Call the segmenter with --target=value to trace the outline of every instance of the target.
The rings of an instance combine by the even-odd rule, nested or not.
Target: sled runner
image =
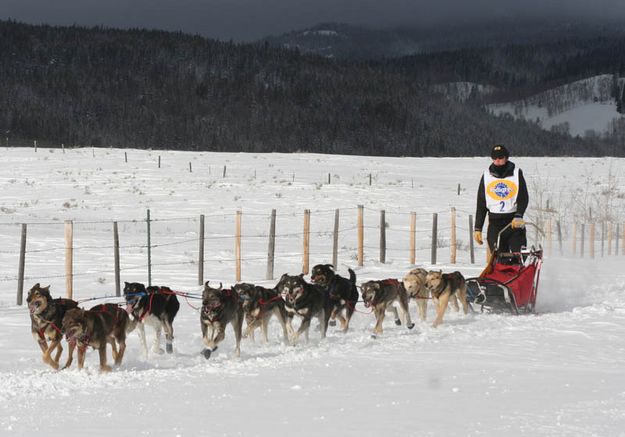
[[[481,311],[504,312],[510,312],[515,315],[524,312],[529,313],[534,312],[538,288],[543,253],[542,247],[526,250],[516,253],[499,252],[498,248],[501,235],[510,225],[509,223],[498,235],[497,246],[491,255],[488,264],[479,277],[466,279],[467,289],[467,298],[474,309],[478,306]]]

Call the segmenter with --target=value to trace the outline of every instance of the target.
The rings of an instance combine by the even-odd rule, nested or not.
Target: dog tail
[[[356,275],[354,271],[350,268],[348,268],[348,271],[350,275],[349,281],[354,285],[356,285]]]

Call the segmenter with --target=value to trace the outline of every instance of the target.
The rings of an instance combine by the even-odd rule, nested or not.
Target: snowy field
[[[278,323],[271,322],[269,345],[243,340],[240,360],[233,357],[233,332],[228,328],[225,341],[207,362],[203,357],[198,313],[183,300],[175,324],[174,354],[142,357],[137,333],[130,334],[123,366],[106,375],[98,371],[96,351],[88,351],[86,368],[55,372],[41,362],[41,352],[32,337],[27,307],[15,305],[21,224],[28,223],[25,290],[37,282],[50,286],[53,296],[65,295],[64,220],[74,220],[74,298],[114,296],[112,221],[119,222],[122,280],[147,282],[146,209],[151,212],[152,283],[198,293],[198,216],[206,215],[205,279],[230,285],[235,281],[234,247],[235,211],[242,210],[242,281],[272,286],[277,280],[265,280],[270,210],[277,209],[275,278],[301,272],[303,209],[311,209],[311,265],[330,262],[335,209],[340,209],[338,269],[343,276],[351,266],[359,280],[399,278],[410,269],[408,248],[410,211],[417,212],[417,264],[429,269],[432,213],[439,213],[439,246],[437,268],[462,271],[467,277],[479,274],[485,258],[484,248],[476,249],[476,263],[471,265],[468,250],[468,215],[474,213],[475,189],[489,158],[380,158],[302,154],[227,154],[128,150],[127,164],[122,149],[41,150],[30,149],[1,149],[3,166],[0,175],[0,347],[0,436],[107,436],[111,435],[178,436],[394,435],[411,436],[625,436],[625,256],[600,256],[599,241],[595,260],[571,255],[571,241],[565,241],[563,255],[546,257],[535,316],[448,313],[442,326],[432,329],[433,309],[429,308],[428,320],[409,331],[386,318],[383,335],[375,341],[368,336],[375,319],[360,305],[345,336],[330,328],[324,342],[312,326],[310,342],[291,347],[280,343]],[[570,224],[592,208],[596,216],[607,209],[617,222],[624,222],[625,163],[624,159],[523,158],[513,160],[523,168],[531,194],[530,220],[540,220],[547,199],[563,224],[564,239],[570,238]],[[356,206],[365,207],[365,266],[357,267]],[[449,264],[450,207],[458,209],[458,265]],[[387,263],[379,263],[379,210],[386,210]],[[85,301],[85,308],[103,301]],[[412,302],[412,320],[419,320]]]

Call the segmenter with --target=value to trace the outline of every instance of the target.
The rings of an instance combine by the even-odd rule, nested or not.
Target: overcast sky
[[[145,27],[188,32],[225,40],[232,39],[237,41],[250,40],[304,28],[323,22],[338,22],[382,28],[403,25],[418,25],[480,20],[496,17],[565,16],[596,18],[625,18],[625,0],[0,0],[0,18],[5,19],[9,18],[30,23],[97,25],[126,28],[131,27]]]

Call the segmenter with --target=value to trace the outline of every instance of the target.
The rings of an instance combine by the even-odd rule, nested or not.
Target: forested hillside
[[[419,83],[428,84],[462,81],[473,82],[496,87],[500,91],[491,93],[488,98],[488,102],[505,101],[525,97],[567,83],[603,74],[612,74],[619,78],[625,76],[625,36],[609,38],[596,38],[567,40],[543,44],[510,45],[479,49],[465,49],[399,58],[385,63],[394,65],[392,70],[414,76]]]
[[[586,40],[600,37],[609,39],[625,37],[625,29],[622,22],[601,20],[601,22],[587,18],[580,20],[550,17],[526,19],[512,18],[462,24],[432,25],[415,28],[404,28],[374,29],[355,26],[343,23],[322,23],[306,29],[296,30],[280,35],[268,37],[264,39],[274,46],[298,48],[301,52],[345,59],[378,60],[419,54],[423,54],[472,48],[487,48],[520,45],[543,44],[563,41]]]
[[[37,139],[42,144],[83,145],[228,151],[299,151],[376,155],[451,156],[484,154],[492,142],[504,142],[518,155],[597,155],[612,149],[599,140],[574,139],[561,133],[542,131],[538,126],[506,116],[494,117],[479,105],[452,101],[428,88],[430,82],[458,77],[499,76],[498,83],[528,80],[514,73],[519,61],[487,62],[469,50],[434,58],[414,57],[385,62],[358,62],[303,55],[294,50],[270,47],[268,43],[232,44],[179,33],[138,30],[127,31],[97,28],[35,26],[0,21],[0,129],[8,144],[22,144]],[[570,65],[576,57],[569,55]]]

